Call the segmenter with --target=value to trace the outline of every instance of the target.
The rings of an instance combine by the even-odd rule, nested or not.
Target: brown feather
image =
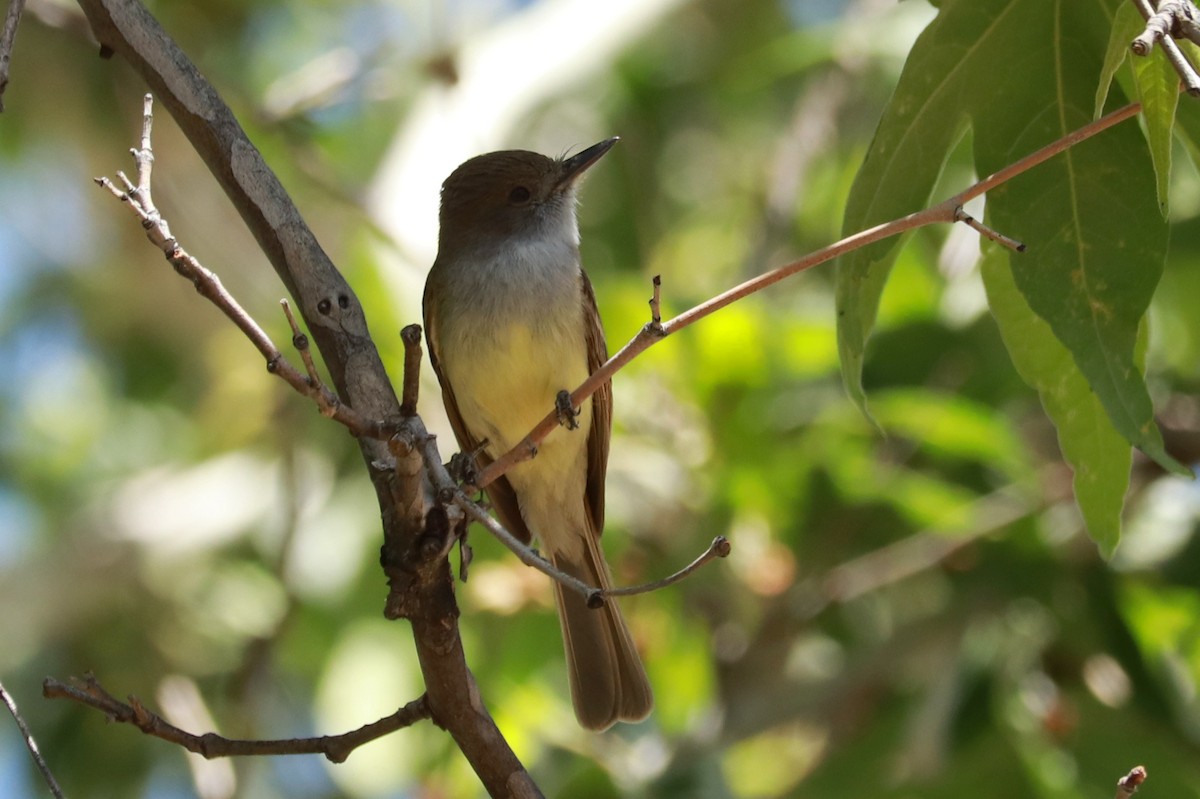
[[[604,529],[605,505],[605,483],[613,414],[612,381],[606,381],[592,396],[592,422],[588,445],[588,472],[586,490],[586,497],[595,535],[599,537]],[[606,340],[593,289],[586,273],[581,270],[585,333],[587,337],[588,374],[595,373],[608,359]]]

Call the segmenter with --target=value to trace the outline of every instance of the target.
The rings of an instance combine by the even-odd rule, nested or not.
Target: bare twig
[[[661,275],[655,275],[652,280],[653,292],[650,300],[651,316],[651,324],[656,325],[661,325]]]
[[[650,592],[664,588],[685,578],[715,558],[725,558],[731,553],[731,544],[725,536],[717,536],[711,543],[707,550],[686,567],[665,578],[640,585],[620,588],[607,589],[600,592],[603,597],[616,596],[627,596]]]
[[[906,216],[857,233],[809,254],[798,260],[752,278],[684,312],[665,323],[649,322],[620,350],[571,393],[571,403],[577,407],[642,352],[663,338],[684,328],[741,299],[787,278],[872,243],[931,224],[963,221],[961,208],[969,201],[1029,170],[1083,141],[1136,115],[1141,109],[1141,103],[1132,103],[1066,135],[938,204]],[[476,484],[482,488],[501,476],[516,464],[534,456],[540,443],[557,427],[557,415],[552,409],[524,439],[481,471]]]
[[[280,304],[292,332],[292,339],[293,347],[300,353],[310,385],[319,386],[322,382],[311,354],[309,339],[301,330],[290,305],[287,299],[281,299]],[[337,404],[337,397],[331,393],[327,397],[323,391],[316,399],[323,415],[330,416],[332,412],[332,407]]]
[[[1197,26],[1195,7],[1186,0],[1163,0],[1157,10],[1146,0],[1132,0],[1147,23],[1145,29],[1131,43],[1130,47],[1135,54],[1141,56],[1149,56],[1155,42],[1159,43],[1168,60],[1176,71],[1189,95],[1200,96],[1200,76],[1172,37],[1186,37],[1195,41],[1200,38],[1200,30]]]
[[[401,338],[405,348],[405,356],[402,388],[401,415],[411,416],[416,415],[420,381],[420,361],[422,356],[421,345],[421,326],[414,324],[410,324],[401,330]]]
[[[453,503],[480,524],[507,547],[524,563],[586,598],[589,606],[594,609],[603,606],[607,597],[633,595],[652,592],[673,584],[685,578],[713,559],[727,557],[731,551],[731,545],[724,536],[716,537],[705,552],[684,568],[665,578],[640,585],[605,589],[590,585],[558,569],[549,561],[516,537],[460,489],[453,488]]]
[[[0,30],[0,113],[4,110],[3,96],[9,81],[9,75],[12,51],[14,46],[16,33],[26,0],[9,0],[3,26]]]
[[[425,695],[410,702],[391,715],[352,731],[338,735],[304,738],[267,740],[245,740],[231,739],[212,733],[197,735],[178,728],[145,707],[136,697],[130,696],[128,703],[117,700],[90,675],[75,685],[69,685],[48,677],[43,684],[43,695],[48,698],[66,698],[102,711],[113,721],[135,725],[144,733],[173,743],[207,758],[242,756],[321,754],[333,763],[343,762],[359,746],[430,717],[430,711]]]
[[[470,518],[484,526],[490,533],[508,547],[523,563],[540,571],[556,581],[586,597],[590,607],[598,607],[604,605],[603,594],[598,587],[590,585],[554,567],[548,560],[520,541],[502,525],[469,497],[459,489],[455,489],[452,502],[464,511]]]
[[[15,721],[27,748],[32,758],[52,793],[58,799],[63,799],[64,795],[48,765],[42,755],[32,735],[31,731],[19,711],[14,698],[7,691],[2,683],[0,683],[0,697]]]
[[[1115,799],[1127,799],[1134,794],[1147,778],[1147,773],[1144,766],[1139,765],[1134,767],[1130,772],[1118,781]]]
[[[518,539],[467,494],[463,487],[458,486],[441,461],[441,456],[431,435],[424,443],[422,454],[435,488],[446,504],[457,508],[470,519],[478,522],[517,556],[519,560],[586,598],[590,607],[597,608],[604,604],[606,596],[620,596],[649,592],[681,580],[713,558],[728,556],[731,544],[722,536],[714,539],[708,550],[688,566],[665,579],[639,586],[604,590],[586,583],[560,570],[529,546]],[[447,552],[451,543],[445,546]]]
[[[1026,248],[1025,244],[1000,233],[967,214],[960,205],[955,211],[955,220],[963,223],[981,235],[1015,252],[1024,252]]]
[[[291,365],[262,328],[225,288],[217,275],[184,250],[172,235],[167,221],[155,207],[152,194],[151,177],[154,159],[151,143],[153,97],[148,93],[144,98],[143,123],[140,148],[130,149],[137,166],[136,184],[122,172],[116,173],[124,186],[123,190],[106,177],[96,178],[95,182],[129,207],[140,220],[151,242],[162,251],[177,273],[192,282],[198,293],[210,301],[236,325],[266,359],[268,370],[280,377],[297,391],[315,402],[322,414],[341,423],[357,436],[385,440],[392,432],[379,421],[365,418],[343,403],[319,378],[309,350],[308,337],[302,334],[288,304],[284,301],[284,311],[293,330],[293,342],[300,352],[308,373],[304,374]]]

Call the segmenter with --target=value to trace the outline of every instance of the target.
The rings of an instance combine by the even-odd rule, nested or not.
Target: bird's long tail
[[[602,608],[590,609],[584,596],[555,582],[555,595],[564,643],[574,707],[580,724],[589,729],[604,730],[617,721],[640,721],[649,714],[653,706],[652,692],[641,661],[627,626],[614,599],[609,598]],[[611,586],[611,578],[596,536],[589,530],[582,538],[587,543],[574,559],[560,552],[551,557],[556,567],[590,585],[606,588]]]

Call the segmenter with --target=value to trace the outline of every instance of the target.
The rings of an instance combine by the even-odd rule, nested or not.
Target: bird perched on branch
[[[580,262],[576,193],[580,177],[616,143],[612,137],[568,158],[554,159],[528,151],[498,151],[467,160],[448,177],[442,187],[438,254],[424,289],[424,318],[431,360],[441,385],[445,406],[460,446],[488,464],[518,444],[553,407],[560,392],[578,386],[607,359],[606,343],[592,288]],[[612,582],[600,545],[612,411],[612,384],[607,382],[576,411],[565,409],[569,424],[552,432],[541,444],[535,458],[519,463],[485,488],[501,524],[524,541],[539,538],[543,553],[556,568],[590,585],[606,589]],[[627,626],[613,600],[589,609],[586,598],[556,581],[554,587],[576,716],[583,726],[602,731],[617,721],[641,721],[653,707],[651,688]]]

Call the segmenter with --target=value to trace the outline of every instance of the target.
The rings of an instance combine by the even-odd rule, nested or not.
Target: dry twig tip
[[[1147,772],[1144,766],[1138,765],[1133,768],[1123,777],[1118,781],[1116,795],[1115,799],[1127,799],[1134,794],[1147,778]]]

